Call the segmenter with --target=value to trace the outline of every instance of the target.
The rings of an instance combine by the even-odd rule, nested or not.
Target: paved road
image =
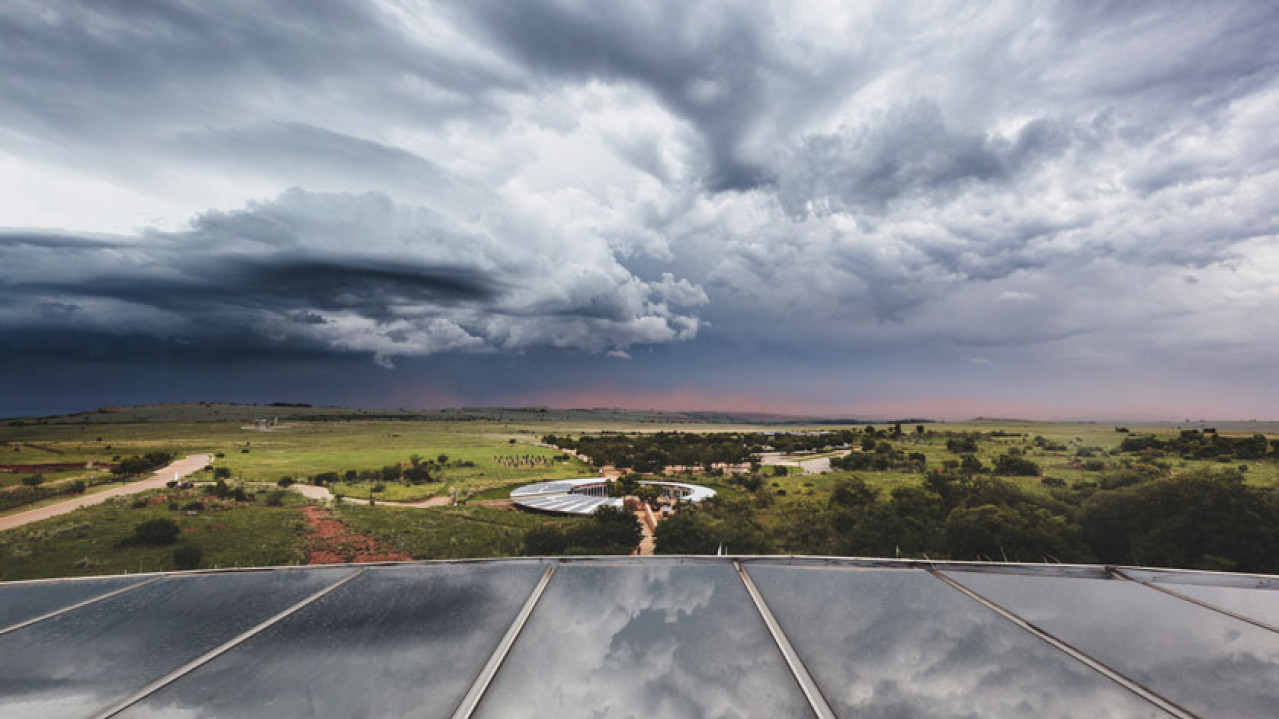
[[[95,505],[115,497],[125,496],[164,487],[165,483],[176,478],[181,478],[200,470],[210,462],[211,457],[207,454],[196,454],[175,462],[156,472],[150,478],[94,494],[82,496],[59,503],[0,518],[0,532],[71,512],[82,507]]]

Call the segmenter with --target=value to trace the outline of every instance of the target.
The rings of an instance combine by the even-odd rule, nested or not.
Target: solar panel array
[[[1279,578],[1130,568],[938,563],[851,559],[707,558],[526,559],[306,567],[0,583],[0,716],[6,717],[757,717],[1276,717],[1279,705]]]

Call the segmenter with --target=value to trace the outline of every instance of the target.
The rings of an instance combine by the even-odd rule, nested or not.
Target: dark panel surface
[[[0,630],[34,618],[146,580],[137,576],[81,580],[56,581],[8,585],[0,584]]]
[[[0,715],[6,719],[90,716],[348,574],[350,569],[229,573],[170,577],[31,626],[0,636]]]
[[[950,577],[1161,695],[1202,716],[1271,719],[1276,716],[1276,689],[1279,685],[1279,635],[1130,581],[1111,579],[1087,579],[948,571]]]
[[[842,569],[750,562],[746,569],[833,709],[842,717],[1009,717],[1164,717],[1162,710],[923,571],[910,569]]]
[[[506,719],[512,717],[690,719],[701,717],[757,717],[768,719],[812,716],[812,712],[733,568],[727,561],[666,561],[567,564],[559,569],[480,705],[476,716]]]
[[[131,708],[123,717],[340,717],[346,718],[449,717],[541,578],[546,566],[535,562],[492,563],[374,568]]]

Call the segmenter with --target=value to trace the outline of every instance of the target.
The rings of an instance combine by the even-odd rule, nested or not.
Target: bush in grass
[[[197,512],[204,511],[205,505],[199,501],[193,501],[182,506],[182,511],[193,511]]]
[[[148,505],[147,500],[143,499],[135,499],[131,505],[133,509],[145,509]]]
[[[564,532],[553,526],[540,526],[531,529],[525,533],[523,540],[523,555],[528,556],[550,556],[563,554],[567,546],[567,542]]]
[[[282,490],[276,490],[267,494],[265,501],[266,506],[273,507],[278,507],[283,506],[286,492]]]
[[[285,488],[292,486],[295,482],[294,478],[290,476],[285,476],[278,479],[277,486]]]
[[[145,521],[135,526],[133,535],[126,540],[126,544],[139,544],[149,546],[160,546],[176,542],[181,531],[178,525],[173,519],[159,518]]]
[[[202,561],[203,553],[200,547],[193,545],[183,545],[176,548],[173,553],[173,563],[179,569],[186,570],[197,569]]]
[[[24,486],[35,487],[43,483],[46,480],[42,474],[37,473],[23,478],[22,483]]]

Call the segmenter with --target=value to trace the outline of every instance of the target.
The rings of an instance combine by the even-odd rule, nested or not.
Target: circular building
[[[526,485],[511,491],[510,496],[516,506],[529,511],[580,516],[589,516],[602,506],[623,506],[623,499],[609,496],[608,488],[609,480],[596,477],[588,478],[558,480]],[[654,481],[641,481],[640,484],[658,487],[663,499],[699,502],[716,495],[715,491],[703,486],[676,482]]]

